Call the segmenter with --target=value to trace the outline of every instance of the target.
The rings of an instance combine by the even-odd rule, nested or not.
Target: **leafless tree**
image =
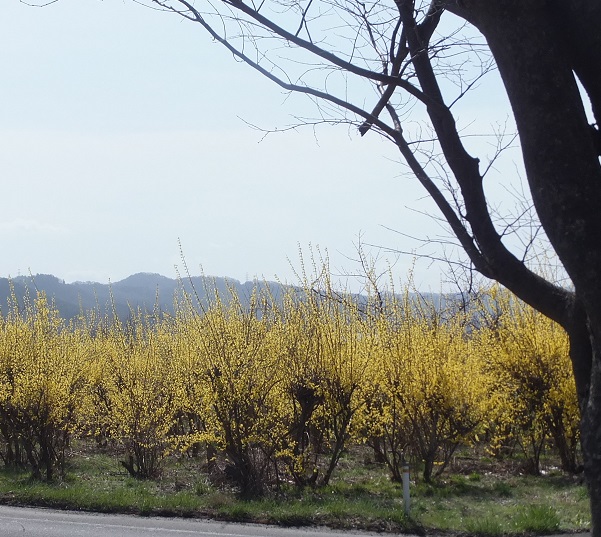
[[[601,537],[601,168],[600,164],[601,68],[601,2],[594,0],[136,0],[152,8],[168,11],[199,25],[237,58],[288,91],[304,94],[318,103],[319,120],[354,123],[362,136],[374,130],[390,140],[433,201],[476,271],[506,286],[527,303],[561,324],[570,336],[572,361],[581,411],[582,448],[591,500],[594,537]],[[515,118],[527,181],[536,215],[572,283],[567,288],[539,276],[507,244],[507,237],[482,184],[487,167],[466,149],[468,142],[457,121],[457,103],[469,98],[473,85],[492,68],[498,70]],[[244,91],[244,73],[241,69],[239,91]],[[586,101],[591,105],[593,118],[587,118]],[[424,121],[416,128],[414,118]]]

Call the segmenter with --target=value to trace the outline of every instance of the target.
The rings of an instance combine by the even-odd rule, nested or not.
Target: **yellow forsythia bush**
[[[130,320],[95,319],[93,312],[66,326],[43,295],[19,308],[15,299],[0,322],[0,455],[6,464],[29,466],[35,475],[50,478],[63,471],[65,450],[75,434],[120,446],[125,456],[122,464],[132,476],[146,478],[159,476],[167,455],[205,456],[208,470],[235,482],[244,494],[256,496],[285,481],[299,487],[327,485],[348,445],[364,443],[371,447],[377,460],[388,465],[392,479],[400,480],[405,459],[420,469],[427,482],[443,472],[459,448],[484,447],[496,455],[520,448],[537,471],[542,451],[553,442],[567,471],[576,468],[578,437],[578,411],[565,333],[557,326],[498,287],[487,289],[477,307],[463,311],[443,308],[407,292],[401,295],[371,290],[370,296],[360,298],[333,289],[326,269],[317,278],[275,296],[268,285],[260,285],[243,301],[232,289],[226,296],[213,293],[208,303],[181,293],[174,316],[132,312]]]
[[[400,480],[403,459],[423,463],[423,477],[426,482],[443,471],[458,447],[472,444],[484,422],[487,406],[487,392],[482,377],[480,364],[463,329],[463,320],[459,314],[450,319],[443,319],[432,304],[412,300],[406,295],[403,303],[393,298],[386,315],[378,320],[378,354],[373,364],[375,383],[364,386],[366,403],[362,424],[366,439],[374,448],[376,455],[389,466],[393,480]]]
[[[568,336],[560,326],[517,299],[506,290],[493,286],[485,296],[485,303],[480,309],[483,321],[477,335],[482,345],[483,358],[487,369],[494,381],[491,385],[491,394],[496,400],[495,411],[492,417],[495,433],[491,447],[493,452],[517,446],[526,457],[529,472],[540,473],[540,458],[547,442],[551,437],[560,456],[563,468],[567,471],[575,471],[579,436],[579,412],[569,354]]]
[[[31,303],[26,301],[24,311],[20,311],[15,299],[6,318],[0,319],[0,432],[5,447],[1,456],[6,464],[29,465],[32,469],[34,476],[52,479],[57,471],[63,474],[65,450],[71,435],[76,428],[84,382],[86,345],[85,337],[77,330],[69,330],[42,294]]]
[[[172,347],[172,336],[166,322],[154,324],[152,319],[139,315],[132,324],[124,325],[115,320],[109,329],[99,336],[102,342],[91,361],[89,372],[90,377],[88,397],[88,422],[92,431],[118,442],[126,448],[126,459],[121,463],[132,476],[144,478],[156,477],[160,474],[162,461],[176,443],[172,433],[179,407],[174,379],[178,357],[174,353]]]
[[[197,356],[196,371],[190,370],[198,384],[194,389],[187,389],[197,398],[189,403],[202,420],[204,433],[201,437],[208,441],[212,448],[225,454],[224,470],[240,487],[243,494],[252,495],[263,493],[274,470],[274,461],[284,435],[282,419],[283,381],[285,370],[279,362],[279,352],[271,314],[264,306],[266,302],[257,294],[251,296],[249,305],[244,305],[233,292],[225,304],[218,295],[203,314],[191,315],[191,322],[195,323],[194,335],[190,342],[194,347]]]

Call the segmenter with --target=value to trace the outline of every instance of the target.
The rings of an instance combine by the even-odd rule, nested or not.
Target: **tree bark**
[[[586,477],[590,493],[594,537],[601,537],[601,306],[601,171],[596,144],[588,123],[581,95],[574,75],[575,71],[589,95],[596,117],[601,110],[601,68],[598,61],[601,42],[599,27],[593,22],[601,20],[601,8],[594,1],[558,2],[571,5],[563,10],[544,0],[524,2],[520,0],[465,0],[448,8],[475,25],[486,38],[496,62],[513,110],[519,132],[527,177],[536,209],[543,227],[574,284],[575,295],[563,324],[570,336],[572,360],[581,412],[582,447]],[[576,3],[583,10],[576,14]],[[531,305],[539,308],[535,300]]]
[[[567,2],[560,0],[555,0],[554,7],[560,15],[565,26],[567,40],[571,54],[574,70],[590,99],[593,113],[598,128],[601,124],[601,69],[599,65],[601,54],[601,2],[588,0],[571,0]]]

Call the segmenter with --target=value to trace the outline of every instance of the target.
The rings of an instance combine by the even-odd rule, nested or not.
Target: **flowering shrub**
[[[174,317],[134,313],[128,323],[82,318],[67,327],[42,295],[21,309],[14,302],[0,322],[0,455],[7,465],[29,466],[36,476],[51,479],[64,471],[65,449],[74,435],[95,437],[100,446],[109,442],[121,446],[126,458],[121,463],[133,477],[150,478],[159,477],[165,457],[172,455],[205,456],[211,473],[236,483],[244,494],[256,495],[287,482],[299,487],[328,484],[345,449],[354,442],[371,445],[377,460],[387,464],[393,480],[400,480],[404,459],[421,469],[424,480],[430,481],[444,471],[457,449],[482,444],[493,454],[510,454],[517,446],[527,457],[532,471],[539,471],[541,450],[552,440],[567,471],[576,469],[578,437],[578,412],[565,334],[553,323],[496,287],[486,290],[477,311],[448,312],[409,295],[382,295],[359,300],[332,290],[327,278],[318,293],[310,285],[275,298],[266,286],[258,287],[247,302],[232,293],[226,297],[216,296],[207,307],[193,306],[193,300],[182,300]]]

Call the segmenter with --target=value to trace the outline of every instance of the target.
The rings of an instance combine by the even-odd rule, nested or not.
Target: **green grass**
[[[488,515],[482,518],[476,519],[471,518],[465,521],[465,530],[472,535],[480,535],[488,537],[495,537],[503,534],[503,529],[501,521],[500,521],[493,516]]]
[[[402,486],[390,481],[383,467],[363,462],[362,457],[346,458],[329,487],[300,490],[288,486],[264,498],[242,501],[230,487],[214,485],[203,472],[202,463],[192,458],[170,459],[162,478],[157,481],[132,479],[118,463],[119,456],[81,451],[71,455],[65,480],[49,483],[32,480],[27,472],[0,468],[0,502],[110,512],[197,517],[205,516],[223,520],[250,521],[288,526],[325,525],[336,528],[369,530],[383,532],[446,532],[493,537],[508,535],[571,532],[590,529],[589,505],[585,488],[559,473],[542,477],[515,476],[485,472],[450,473],[434,484],[412,484],[412,508],[410,518],[403,514]]]
[[[524,531],[542,534],[548,534],[557,531],[560,527],[560,518],[556,510],[552,507],[548,505],[528,505],[520,510],[516,519],[516,526]]]
[[[501,476],[488,475],[475,482],[471,481],[458,486],[454,478],[448,479],[446,483],[435,486],[418,488],[414,503],[414,516],[425,527],[448,531],[466,531],[471,534],[485,535],[518,534],[544,534],[590,530],[589,503],[585,488],[577,484],[568,476],[537,477],[525,476]]]

